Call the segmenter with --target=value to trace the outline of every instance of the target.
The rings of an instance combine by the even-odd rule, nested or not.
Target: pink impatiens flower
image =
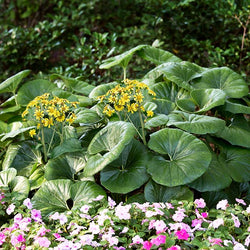
[[[0,246],[4,243],[7,236],[5,236],[5,234],[1,232],[0,233]]]
[[[15,206],[14,204],[10,204],[6,210],[6,213],[9,215],[14,212]]]
[[[158,221],[155,221],[153,225],[157,232],[159,233],[160,232],[164,232],[166,228],[166,223],[165,225],[164,221],[160,220],[156,220]]]
[[[236,198],[235,200],[240,204],[247,206],[245,205],[247,205],[243,199],[240,199]]]
[[[23,202],[23,203],[28,209],[32,209],[32,204],[29,198],[26,198]]]
[[[223,246],[221,245],[222,241],[220,238],[210,238],[209,241],[213,247],[213,245],[218,245]]]
[[[40,222],[38,221],[42,221],[41,212],[42,211],[34,209],[32,210],[31,211],[31,218],[35,221]]]
[[[165,244],[166,240],[166,235],[158,235],[157,238],[152,239],[151,242],[153,244],[157,246],[160,246],[161,244]]]
[[[217,228],[222,225],[224,225],[224,220],[221,218],[219,218],[215,220],[208,226],[210,227]]]
[[[138,235],[137,235],[133,237],[132,240],[133,244],[143,244],[143,239]]]
[[[206,205],[205,201],[203,200],[205,199],[200,198],[202,199],[197,199],[194,201],[194,205],[195,204],[197,208],[204,208]]]
[[[173,246],[169,247],[171,248],[167,248],[167,250],[181,250],[181,247],[177,245]]]
[[[178,206],[177,211],[175,211],[175,213],[172,217],[173,220],[177,222],[182,222],[182,220],[186,217],[188,216],[184,213],[185,211],[185,209],[179,208]]]
[[[180,229],[182,230],[179,230],[175,232],[175,237],[176,235],[178,239],[181,240],[188,240],[189,236],[189,235],[185,229]]]
[[[129,211],[131,207],[131,205],[127,205],[123,206],[120,204],[115,208],[115,214],[118,218],[122,220],[122,219],[127,220],[131,218],[131,216],[129,212]]]
[[[144,241],[143,244],[143,249],[150,250],[153,244],[152,243],[148,241]]]
[[[50,240],[49,240],[45,237],[37,237],[35,241],[35,243],[37,243],[40,247],[44,247],[48,248],[50,246],[51,242]]]
[[[232,213],[231,214],[232,218],[234,222],[235,227],[239,228],[240,227],[240,223],[239,218]]]

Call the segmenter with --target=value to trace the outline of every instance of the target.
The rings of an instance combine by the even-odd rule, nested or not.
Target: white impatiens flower
[[[226,210],[226,209],[229,205],[228,206],[228,202],[226,199],[224,200],[219,201],[216,207],[216,209],[219,209]]]
[[[236,243],[233,248],[233,250],[247,250],[247,248],[243,247],[245,246],[240,243]]]
[[[9,215],[14,212],[15,206],[14,204],[10,204],[6,210],[6,213]]]
[[[224,220],[221,218],[219,218],[215,220],[208,226],[210,227],[217,228],[222,225],[224,225]]]

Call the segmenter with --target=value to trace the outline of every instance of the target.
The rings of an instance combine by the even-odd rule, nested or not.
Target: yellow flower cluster
[[[143,103],[145,97],[144,94],[148,94],[153,96],[157,95],[144,83],[140,82],[136,80],[125,79],[122,84],[117,84],[114,88],[109,90],[106,94],[98,97],[101,102],[105,102],[108,104],[104,108],[103,113],[110,117],[117,111],[125,111],[132,114],[140,110],[145,113],[145,109]],[[155,114],[151,110],[147,112],[147,116],[151,117]]]
[[[73,111],[70,110],[77,107],[78,102],[70,102],[69,100],[57,97],[56,96],[52,97],[49,93],[45,93],[44,95],[38,96],[34,99],[30,101],[25,110],[22,114],[22,117],[25,121],[29,116],[29,119],[36,121],[38,130],[41,126],[50,128],[51,126],[55,126],[56,124],[61,123],[72,124],[76,118],[76,116]],[[29,131],[31,137],[35,136],[37,130],[33,129]]]

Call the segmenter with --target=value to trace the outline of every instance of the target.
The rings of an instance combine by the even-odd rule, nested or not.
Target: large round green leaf
[[[74,175],[84,168],[86,163],[85,157],[84,153],[80,152],[76,153],[66,154],[62,156],[52,159],[49,160],[45,167],[45,176],[46,180],[63,179],[68,179],[75,180]]]
[[[32,100],[36,97],[41,95],[45,93],[49,93],[56,89],[57,89],[56,85],[52,83],[49,81],[42,79],[38,79],[36,80],[35,80],[27,82],[21,86],[21,87],[18,91],[17,99],[19,104],[24,106],[26,105]]]
[[[24,141],[24,142],[12,144],[8,147],[5,158],[3,162],[2,167],[4,169],[14,168],[17,170],[17,174],[22,176],[29,177],[31,173],[32,168],[34,164],[42,164],[42,157],[40,151],[39,152],[36,148],[36,144],[34,142],[30,141]]]
[[[239,113],[246,114],[250,114],[250,106],[247,106],[243,101],[239,99],[234,99],[230,98],[226,100],[224,107],[225,110],[235,114]]]
[[[148,172],[152,175],[152,179],[156,182],[163,185],[170,186],[174,186],[183,185],[191,182],[201,176],[207,169],[210,163],[211,159],[211,154],[205,144],[194,136],[178,129],[172,129],[166,128],[152,134],[148,144],[149,148],[162,155],[153,157],[148,167]]]
[[[2,170],[0,173],[0,186],[8,186],[8,185],[15,177],[17,173],[17,170],[13,168],[8,168],[10,169]]]
[[[2,186],[9,187],[9,191],[13,194],[11,195],[17,198],[15,199],[21,200],[27,197],[28,197],[28,195],[30,190],[30,186],[29,181],[26,177],[20,176],[16,176],[17,172],[16,169],[12,168],[10,168],[0,172],[0,187]]]
[[[231,143],[233,145],[235,145],[250,148],[250,139],[249,141],[250,135],[250,127],[248,123],[244,117],[243,116],[241,117],[237,117],[233,119],[232,120],[231,124],[230,124],[224,128],[225,129],[214,134],[216,135],[216,136],[224,139]]]
[[[249,90],[248,87],[246,83],[241,76],[232,70],[226,67],[222,67],[220,68],[213,68],[206,71],[202,73],[202,77],[198,79],[195,80],[195,84],[193,85],[194,87],[199,89],[204,88],[204,89],[211,88],[217,88],[223,90],[227,95],[228,96],[234,98],[240,98],[248,94]]]
[[[104,195],[105,197],[105,192],[96,184],[92,182],[86,181],[79,182],[75,183],[70,180],[52,180],[44,183],[38,191],[37,191],[32,199],[32,202],[35,208],[40,210],[44,216],[50,215],[56,212],[64,212],[71,209],[73,207],[79,205],[82,201],[87,202],[91,199],[95,198],[99,195]]]
[[[119,157],[119,156],[125,147],[131,141],[134,136],[136,131],[131,123],[119,121],[120,122],[113,122],[109,123],[106,127],[99,131],[92,140],[88,148],[88,153],[91,155],[87,162],[86,166],[84,170],[86,176],[93,175],[101,170],[110,163]]]
[[[198,113],[205,112],[217,106],[223,105],[225,102],[226,95],[222,90],[216,89],[196,89],[198,90],[193,90],[191,93],[191,97],[193,98],[195,102],[198,106],[198,110],[195,112]]]
[[[81,125],[89,125],[94,124],[100,122],[103,118],[99,116],[97,112],[96,111],[92,109],[82,108],[78,108],[75,112],[77,118],[76,119],[74,122],[75,123],[81,123]]]
[[[175,109],[176,107],[175,103],[172,102],[168,100],[164,99],[156,99],[152,101],[158,106],[156,107],[158,108],[154,109],[154,113],[160,114],[164,114],[167,115]]]
[[[147,60],[157,65],[168,62],[179,62],[182,60],[170,52],[154,47],[150,46],[146,46],[139,50],[138,52],[139,56],[146,60]]]
[[[225,160],[220,157],[217,157],[217,155],[213,154],[213,157],[208,169],[204,174],[193,182],[189,184],[189,186],[201,192],[221,190],[231,185],[232,180],[230,176],[227,172],[227,169]]]
[[[147,121],[145,124],[145,128],[150,129],[152,128],[166,125],[168,121],[169,120],[168,115],[162,114],[158,114],[160,115],[157,115],[148,120]]]
[[[226,154],[225,155],[223,154],[222,156],[226,163],[227,172],[235,182],[246,182],[250,181],[250,150],[238,147],[225,147],[222,152]]]
[[[101,183],[105,188],[114,193],[122,193],[124,194],[132,191],[138,188],[144,184],[148,180],[149,176],[147,173],[146,167],[148,162],[148,153],[145,147],[141,143],[134,139],[130,144],[125,147],[123,151],[120,155],[118,159],[114,161],[103,169],[101,172]]]
[[[22,79],[29,75],[29,73],[32,71],[28,70],[24,70],[9,78],[5,80],[5,81],[0,84],[0,93],[9,92],[15,93],[16,90],[18,86]]]
[[[185,200],[192,201],[193,199],[193,193],[189,188],[182,186],[172,187],[168,187],[158,184],[151,180],[150,180],[145,187],[144,194],[145,197],[147,201],[152,202],[167,202],[171,200]]]
[[[67,77],[57,74],[53,74],[50,76],[50,80],[53,81],[58,81],[58,79],[60,79],[70,91],[75,91],[76,93],[80,93],[85,95],[89,95],[89,94],[94,88],[95,87],[85,82],[72,78]]]
[[[215,133],[225,128],[225,121],[221,119],[214,117],[207,116],[194,114],[191,114],[179,111],[175,111],[174,113],[168,115],[168,119],[167,126],[171,126],[173,125],[177,127],[190,133],[199,134]]]
[[[103,95],[104,95],[108,92],[107,91],[115,87],[118,83],[119,82],[110,82],[112,83],[103,84],[99,85],[93,89],[89,95],[89,97],[95,99],[100,96]]]
[[[178,87],[179,86],[171,82],[161,82],[155,84],[150,87],[156,94],[157,98],[163,99],[167,99],[170,101],[175,103],[177,100],[190,97],[189,93],[190,92],[186,90]]]
[[[133,55],[135,52],[140,50],[146,46],[147,45],[139,45],[121,54],[107,59],[103,61],[104,62],[100,65],[100,69],[108,69],[114,66],[119,65],[126,68]]]

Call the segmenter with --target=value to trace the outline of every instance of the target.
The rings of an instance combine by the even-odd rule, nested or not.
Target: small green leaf
[[[145,124],[145,128],[150,129],[154,127],[163,126],[165,126],[167,123],[169,119],[167,115],[163,114],[158,114],[160,115],[157,115],[148,120],[147,121]]]
[[[115,87],[118,83],[119,82],[110,82],[112,83],[102,84],[97,86],[93,89],[89,95],[89,97],[95,99],[100,96],[103,95],[105,95],[108,91],[109,90]]]
[[[225,110],[235,114],[239,113],[246,114],[250,114],[250,106],[245,105],[245,104],[242,100],[229,98],[229,99],[226,100],[224,107]]]
[[[10,169],[2,170],[0,173],[0,186],[8,186],[8,185],[15,177],[17,173],[17,170],[13,168],[8,168]]]

